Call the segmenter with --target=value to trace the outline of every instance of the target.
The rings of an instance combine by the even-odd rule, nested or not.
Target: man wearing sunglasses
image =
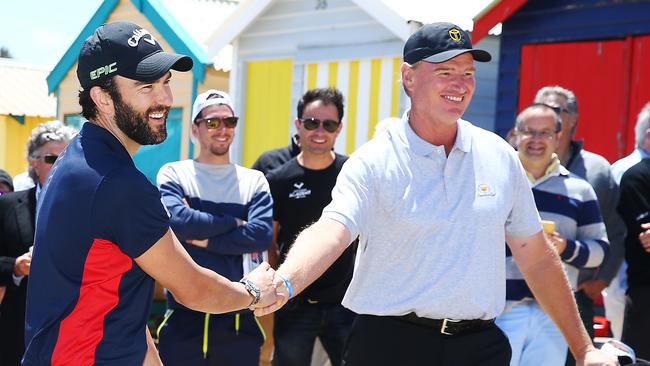
[[[32,257],[30,249],[34,242],[34,236],[36,205],[39,199],[39,195],[53,163],[75,134],[76,130],[57,121],[48,121],[40,124],[33,129],[27,143],[28,175],[37,184],[33,188],[4,195],[0,199],[0,284],[7,287],[6,294],[0,309],[0,365],[19,365],[25,348],[24,341],[26,295]]]
[[[556,152],[562,128],[561,111],[545,104],[536,103],[526,108],[517,116],[515,126],[515,140],[519,157],[526,172],[541,218],[552,222],[554,230],[544,228],[548,238],[560,257],[572,288],[576,290],[579,270],[583,268],[597,268],[607,256],[609,249],[605,227],[593,187],[585,180],[571,173],[562,165]],[[536,300],[524,279],[510,250],[506,246],[506,311],[497,318],[496,322],[509,338],[512,351],[511,365],[564,365],[567,353],[567,346],[558,328]]]
[[[26,323],[26,349],[22,365],[161,365],[160,359],[147,326],[155,280],[170,291],[179,302],[194,309],[211,313],[222,313],[275,302],[278,298],[272,282],[273,270],[264,263],[245,277],[232,280],[200,266],[188,254],[170,228],[169,215],[160,199],[160,193],[135,166],[132,157],[141,146],[159,144],[166,139],[166,117],[173,103],[170,81],[172,74],[170,70],[189,71],[193,64],[191,57],[164,52],[154,34],[132,23],[115,22],[102,25],[82,44],[77,64],[77,75],[81,86],[79,98],[83,116],[88,120],[53,166],[39,199],[35,240],[28,292]],[[237,222],[231,218],[232,227]]]
[[[321,219],[300,234],[276,274],[276,283],[289,297],[302,291],[328,268],[358,235],[359,243],[353,277],[342,304],[358,314],[346,345],[343,362],[347,366],[372,365],[464,365],[501,366],[509,363],[510,351],[508,340],[494,322],[505,306],[505,259],[503,245],[507,242],[529,286],[563,333],[571,350],[584,365],[616,365],[615,361],[594,348],[580,321],[569,285],[557,255],[542,233],[540,220],[528,182],[514,149],[500,137],[461,119],[475,91],[475,61],[486,62],[492,58],[486,51],[473,49],[467,32],[450,23],[426,24],[410,36],[404,47],[404,62],[401,66],[402,83],[411,103],[402,120],[355,151],[342,168],[332,193],[332,201],[323,211]],[[280,307],[277,303],[255,313],[263,315]]]
[[[234,107],[229,95],[222,91],[208,90],[197,97],[193,105],[191,131],[192,141],[200,147],[198,158],[165,164],[159,171],[157,179],[163,202],[171,215],[170,224],[192,258],[198,263],[229,279],[237,281],[262,260],[271,244],[272,232],[272,201],[267,181],[261,172],[231,163],[229,153],[238,119],[234,114]],[[249,309],[223,314],[213,314],[191,310],[179,303],[173,293],[168,293],[168,308],[163,324],[158,328],[160,357],[165,365],[255,366],[259,363],[260,351],[265,335],[253,313]]]
[[[331,200],[331,192],[337,177],[347,157],[331,151],[341,129],[344,110],[342,93],[332,87],[307,91],[298,102],[295,126],[302,149],[297,156],[267,175],[273,196],[274,236],[275,247],[279,249],[279,263],[283,262],[296,236],[304,228],[318,220],[323,209]],[[351,245],[327,271],[302,293],[294,298],[276,314],[274,326],[275,348],[273,366],[292,366],[309,365],[315,340],[319,338],[333,366],[341,365],[344,344],[354,318],[354,313],[342,306],[341,301],[351,279],[354,262],[354,246]]]

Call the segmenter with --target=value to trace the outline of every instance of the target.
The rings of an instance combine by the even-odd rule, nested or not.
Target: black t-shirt
[[[320,170],[313,170],[301,167],[295,157],[280,167],[270,172],[267,176],[274,202],[274,220],[279,222],[277,242],[280,250],[280,263],[282,263],[295,239],[301,231],[319,219],[323,209],[331,200],[331,192],[336,183],[336,179],[347,157],[342,155],[336,154],[334,162],[327,168]],[[350,245],[325,273],[299,295],[309,299],[327,303],[340,303],[352,277],[354,261],[354,245]]]
[[[639,240],[639,235],[642,230],[640,225],[644,223],[650,222],[650,159],[645,159],[632,167],[624,174],[621,180],[620,191],[620,200],[618,206],[618,210],[625,223],[627,230],[627,234],[625,242],[625,254],[628,265],[627,271],[629,284],[646,286],[650,285],[650,253],[646,252]]]
[[[289,146],[268,151],[262,154],[254,163],[251,168],[260,171],[266,175],[271,171],[279,167],[284,164],[292,158],[298,155],[300,151],[300,149],[297,143],[297,136],[293,136],[289,145]]]

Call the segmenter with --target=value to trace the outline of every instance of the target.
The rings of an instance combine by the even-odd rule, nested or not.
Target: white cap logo
[[[139,43],[140,39],[142,39],[147,42],[154,46],[156,45],[156,40],[147,30],[143,29],[137,29],[133,31],[133,36],[128,39],[128,44],[132,47],[137,47]],[[144,38],[145,36],[149,36],[149,38]]]

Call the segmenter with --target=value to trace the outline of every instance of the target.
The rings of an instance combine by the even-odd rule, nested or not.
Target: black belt
[[[486,320],[477,319],[471,320],[436,319],[425,318],[417,316],[415,313],[411,313],[401,316],[394,316],[395,319],[405,322],[438,330],[441,334],[450,335],[458,335],[463,333],[474,332],[492,327],[494,324],[494,319]]]

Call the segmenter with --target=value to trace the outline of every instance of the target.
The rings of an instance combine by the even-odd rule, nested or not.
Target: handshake
[[[282,307],[293,295],[293,290],[291,284],[288,279],[278,274],[267,262],[264,262],[257,267],[243,278],[242,281],[246,280],[250,282],[259,289],[259,300],[254,302],[249,308],[258,317],[272,313]]]

